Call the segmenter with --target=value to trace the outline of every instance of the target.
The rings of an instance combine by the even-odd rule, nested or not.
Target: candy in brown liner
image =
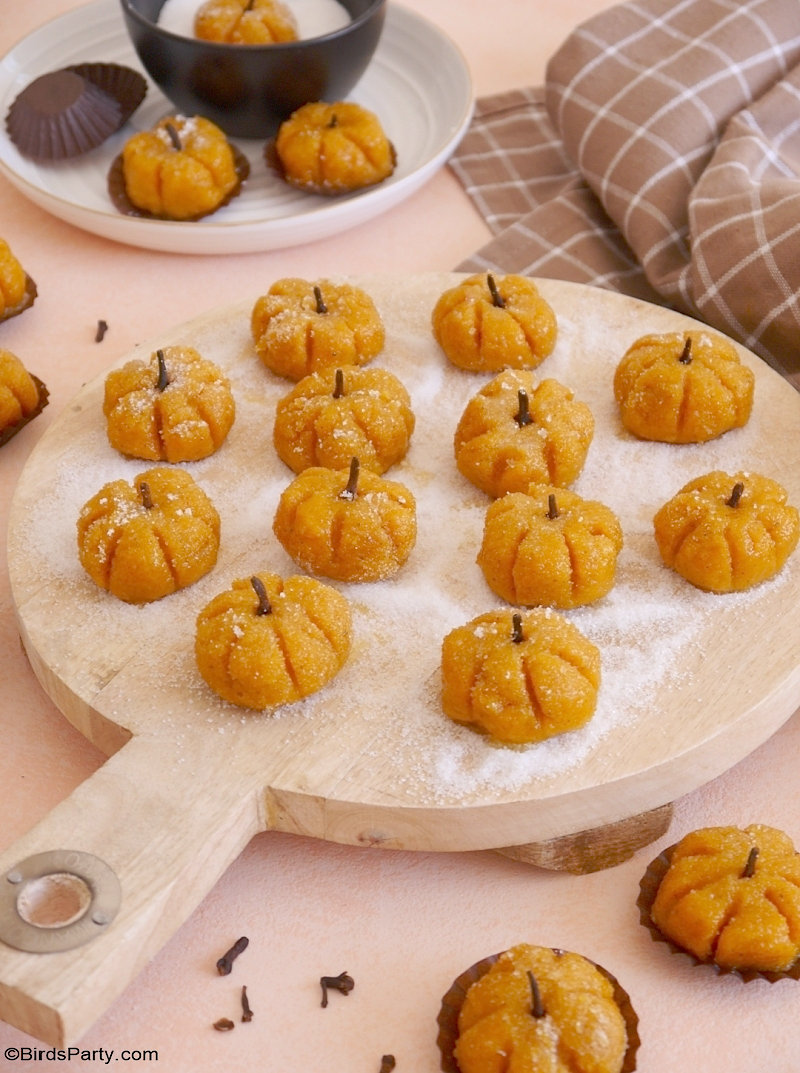
[[[135,206],[128,197],[125,186],[122,153],[115,157],[108,172],[107,184],[109,195],[115,208],[124,215],[151,220],[163,220],[175,223],[192,223],[212,215],[228,204],[241,193],[242,187],[251,172],[248,158],[236,146],[231,145],[234,156],[234,165],[239,182],[213,210],[190,217],[179,219],[171,217],[152,214]]]
[[[15,306],[6,308],[0,317],[0,322],[7,320],[20,314],[33,305],[38,293],[37,287],[33,279],[26,272],[25,281],[25,290],[22,298]]]
[[[315,184],[305,184],[294,181],[286,172],[276,149],[276,140],[272,138],[266,142],[263,151],[263,158],[268,169],[283,182],[295,189],[309,194],[332,198],[344,198],[373,188],[385,183],[390,176],[371,183],[348,189],[336,189]],[[396,150],[392,144],[393,158],[396,166],[397,157]]]
[[[461,1009],[469,988],[487,972],[500,958],[500,953],[486,957],[473,965],[458,976],[443,997],[437,1023],[439,1027],[437,1043],[441,1056],[440,1068],[445,1073],[461,1073],[453,1053],[459,1033],[458,1022]],[[590,959],[586,958],[612,985],[614,999],[623,1017],[627,1031],[628,1043],[620,1073],[633,1073],[636,1069],[636,1055],[640,1042],[638,1027],[639,1020],[628,994],[610,972]],[[566,952],[557,948],[551,948],[555,954]]]
[[[672,856],[678,844],[676,843],[661,852],[650,864],[640,880],[640,891],[636,904],[639,910],[641,924],[649,930],[652,940],[664,944],[674,953],[688,958],[693,964],[705,966],[722,976],[731,975],[737,977],[746,983],[756,979],[761,979],[772,983],[784,979],[800,980],[800,957],[786,970],[777,971],[730,968],[719,965],[711,959],[702,959],[669,938],[657,927],[652,918],[651,911],[658,889],[671,864]]]
[[[0,447],[2,446],[15,436],[22,428],[39,415],[48,403],[49,399],[49,392],[46,386],[38,377],[33,374],[29,374],[37,387],[38,397],[38,402],[36,408],[14,424],[7,426],[0,431]]]
[[[13,101],[6,116],[6,129],[11,140],[25,157],[41,161],[57,161],[79,156],[95,148],[120,129],[144,98],[147,89],[145,79],[136,71],[116,64],[88,63],[61,68],[39,76],[26,86]]]

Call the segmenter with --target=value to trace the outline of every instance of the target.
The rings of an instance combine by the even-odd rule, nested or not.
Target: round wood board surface
[[[593,409],[596,432],[575,491],[611,506],[626,535],[613,591],[596,605],[565,613],[601,650],[603,679],[596,714],[585,728],[527,748],[499,747],[442,715],[439,696],[440,645],[447,631],[499,603],[475,563],[488,499],[458,474],[453,457],[453,431],[467,401],[491,376],[464,372],[449,365],[430,333],[431,308],[442,291],[462,278],[448,273],[409,277],[353,277],[373,298],[386,324],[386,346],[374,363],[395,372],[410,391],[417,422],[409,454],[385,476],[406,484],[418,501],[418,543],[396,578],[375,584],[336,584],[352,602],[355,640],[349,662],[333,682],[312,698],[270,713],[252,713],[220,701],[198,677],[193,654],[195,616],[213,595],[254,571],[300,572],[271,533],[279,494],[294,476],[276,457],[271,437],[275,404],[293,386],[268,372],[255,357],[248,320],[257,292],[233,307],[211,311],[136,348],[144,357],[160,346],[184,342],[220,365],[231,379],[238,415],[227,441],[213,457],[186,466],[216,504],[223,526],[217,567],[194,586],[148,606],[127,606],[94,585],[77,562],[75,526],[80,507],[107,481],[144,472],[151,464],[124,459],[108,446],[102,409],[104,376],[87,384],[44,435],[22,473],[12,506],[8,553],[12,590],[24,643],[41,683],[65,716],[109,755],[132,738],[143,745],[127,773],[144,797],[155,783],[178,798],[175,808],[227,811],[226,824],[235,824],[237,794],[255,798],[261,826],[347,843],[427,850],[458,850],[509,847],[597,828],[671,802],[732,766],[770,736],[800,704],[800,557],[794,555],[776,578],[746,593],[724,596],[701,593],[662,565],[653,537],[652,516],[687,480],[714,469],[756,471],[782,482],[792,503],[800,504],[800,396],[779,376],[741,347],[741,357],[756,373],[755,404],[749,424],[707,445],[679,446],[636,441],[622,429],[613,397],[613,370],[627,347],[641,335],[699,326],[680,314],[599,289],[543,279],[539,286],[559,317],[558,345],[536,374],[561,381]],[[203,784],[186,794],[192,772]]]

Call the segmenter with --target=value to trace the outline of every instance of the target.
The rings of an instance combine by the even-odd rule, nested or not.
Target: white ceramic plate
[[[211,217],[196,223],[153,221],[124,216],[113,207],[107,192],[107,173],[110,164],[134,129],[146,129],[173,107],[149,80],[147,97],[127,125],[99,148],[74,160],[42,165],[21,156],[2,127],[0,134],[0,172],[29,199],[52,214],[80,228],[129,245],[173,252],[207,254],[251,252],[288,247],[324,238],[371,219],[408,197],[427,181],[453,151],[469,125],[474,101],[470,73],[459,50],[438,28],[410,11],[390,2],[382,37],[371,64],[350,97],[376,112],[397,150],[398,165],[394,175],[378,187],[336,200],[297,192],[269,172],[263,161],[261,142],[236,140],[251,162],[251,175],[240,197]],[[98,0],[49,22],[25,38],[0,60],[0,114],[4,117],[17,94],[36,76],[70,64],[92,61],[123,63],[144,73],[127,35],[118,5],[112,0]]]

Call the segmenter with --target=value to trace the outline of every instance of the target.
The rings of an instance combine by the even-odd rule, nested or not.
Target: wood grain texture
[[[800,669],[797,664],[800,568],[793,558],[778,579],[730,600],[696,592],[661,565],[650,534],[652,514],[686,479],[712,468],[756,469],[780,480],[800,503],[800,396],[749,353],[740,352],[757,374],[756,405],[750,424],[713,444],[690,449],[638,444],[620,430],[611,395],[612,370],[628,345],[641,334],[693,325],[687,318],[613,294],[553,280],[540,285],[559,316],[559,342],[540,374],[559,378],[593,406],[598,430],[576,490],[604,500],[619,513],[626,536],[617,585],[605,602],[576,614],[576,623],[598,642],[605,664],[600,706],[589,728],[541,750],[499,750],[442,717],[438,704],[438,653],[443,630],[497,604],[474,562],[487,499],[454,473],[451,434],[464,403],[486,379],[449,368],[430,335],[430,312],[439,293],[459,277],[434,275],[356,279],[373,296],[386,322],[387,345],[378,362],[397,373],[410,389],[418,421],[408,458],[388,476],[406,482],[418,497],[420,538],[398,581],[386,586],[345,586],[357,621],[354,649],[346,669],[319,696],[280,713],[249,714],[218,701],[197,677],[192,654],[194,617],[211,595],[256,569],[297,570],[271,535],[272,511],[291,474],[273,455],[271,429],[275,401],[290,388],[259,366],[249,339],[249,312],[256,294],[230,309],[212,311],[137,348],[137,352],[186,341],[227,370],[237,402],[237,423],[221,451],[191,469],[223,517],[218,567],[194,586],[147,608],[128,608],[93,586],[76,561],[75,524],[78,508],[109,478],[140,473],[147,465],[119,458],[107,445],[100,407],[104,377],[88,383],[47,432],[29,458],[12,504],[8,552],[11,585],[23,642],[41,685],[68,719],[111,758],[98,772],[0,858],[0,874],[33,852],[68,847],[95,854],[113,868],[124,888],[121,914],[101,936],[79,951],[36,956],[0,948],[0,1017],[51,1043],[76,1039],[183,922],[256,831],[279,830],[347,844],[417,850],[456,851],[571,843],[583,834],[654,813],[660,822],[625,835],[638,846],[663,833],[663,806],[725,771],[771,735],[800,703]],[[592,836],[592,860],[603,861],[602,838]],[[546,850],[538,863],[552,868],[555,857]],[[617,860],[613,837],[605,849]]]
[[[668,831],[673,816],[673,805],[665,804],[659,808],[590,830],[580,832],[524,846],[507,847],[496,852],[511,859],[550,870],[563,871],[581,875],[613,867],[629,859],[639,850],[655,841]]]

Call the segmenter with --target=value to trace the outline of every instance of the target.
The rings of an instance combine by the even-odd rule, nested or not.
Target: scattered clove
[[[345,995],[354,989],[354,980],[349,976],[347,972],[343,972],[334,977],[328,976],[323,976],[319,979],[322,991],[322,998],[321,1005],[324,1009],[328,1004],[327,994],[329,989],[335,990]]]
[[[218,1031],[225,1032],[233,1030],[235,1026],[233,1021],[228,1018],[221,1018],[213,1023],[213,1028]]]
[[[98,343],[102,342],[109,327],[108,323],[103,319],[98,319],[95,336],[95,342]]]
[[[221,957],[216,961],[216,967],[219,975],[224,976],[230,974],[234,960],[247,948],[249,942],[248,938],[243,936],[237,940],[229,950]]]
[[[245,1023],[251,1022],[253,1018],[253,1012],[250,1005],[247,993],[247,988],[243,984],[241,991],[241,1002],[242,1010],[241,1021]]]
[[[379,1073],[390,1073],[396,1068],[396,1060],[394,1055],[389,1054],[382,1056],[380,1069]]]

